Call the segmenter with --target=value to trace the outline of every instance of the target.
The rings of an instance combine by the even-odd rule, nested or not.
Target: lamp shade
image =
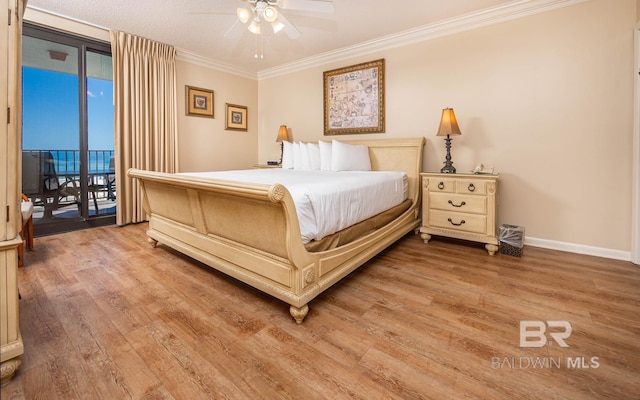
[[[254,19],[248,27],[248,30],[252,33],[258,35],[262,34],[261,33],[261,26],[259,20],[255,19]]]
[[[237,14],[238,19],[243,23],[245,23],[249,21],[251,15],[249,10],[245,8],[237,8],[236,12]]]
[[[280,142],[287,141],[289,140],[288,135],[288,131],[286,125],[281,125],[278,131],[276,142]]]
[[[449,135],[452,136],[456,136],[461,135],[454,112],[453,108],[445,108],[443,110],[439,128],[436,136],[445,136]]]
[[[281,31],[285,26],[281,21],[277,20],[273,22],[272,21],[271,25],[274,33],[277,33]]]
[[[270,23],[275,21],[278,17],[278,13],[275,7],[274,7],[270,5],[264,9],[262,14],[265,21],[269,22]]]

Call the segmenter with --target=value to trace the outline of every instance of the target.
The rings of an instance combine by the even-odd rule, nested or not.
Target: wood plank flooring
[[[504,255],[489,256],[480,245],[434,238],[428,245],[412,234],[404,238],[313,301],[303,325],[295,325],[287,305],[162,246],[154,249],[146,242],[146,224],[123,227],[105,227],[35,239],[35,251],[26,253],[25,267],[19,269],[21,330],[25,347],[22,367],[10,383],[1,388],[1,399],[439,399],[640,399],[640,268],[631,263],[527,247],[521,259]],[[546,333],[550,342],[539,347],[520,347],[520,320],[568,321],[573,329],[563,348],[550,336],[564,331],[550,326]]]

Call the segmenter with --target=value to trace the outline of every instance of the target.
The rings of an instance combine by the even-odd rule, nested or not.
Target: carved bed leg
[[[308,313],[309,309],[308,305],[306,303],[305,305],[299,308],[292,305],[290,307],[290,313],[291,315],[295,320],[297,324],[301,324]]]
[[[153,248],[156,248],[158,243],[158,241],[149,237],[147,239],[149,243],[150,243]]]
[[[4,386],[6,384],[11,380],[17,371],[20,367],[22,362],[21,356],[2,362],[0,367],[1,371],[0,385]]]

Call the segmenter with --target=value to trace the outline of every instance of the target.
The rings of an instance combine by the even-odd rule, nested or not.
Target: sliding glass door
[[[112,65],[109,44],[95,42],[34,26],[25,25],[23,39],[23,193],[34,202],[34,228],[36,235],[46,234],[115,223],[115,197],[113,103]]]

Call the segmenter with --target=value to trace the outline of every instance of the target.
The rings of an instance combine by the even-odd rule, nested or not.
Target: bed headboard
[[[386,171],[404,171],[407,173],[409,185],[409,196],[416,204],[419,199],[420,173],[422,168],[423,150],[425,142],[424,136],[416,138],[392,139],[356,140],[339,140],[345,143],[357,145],[366,145],[369,149],[369,153],[373,170]]]

